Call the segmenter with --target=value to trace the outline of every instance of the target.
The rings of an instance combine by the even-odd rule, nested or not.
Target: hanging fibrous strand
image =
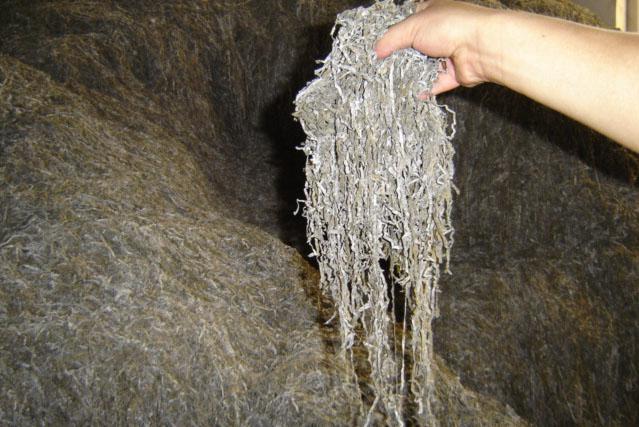
[[[452,198],[454,117],[450,111],[430,100],[419,100],[418,95],[429,90],[440,69],[440,61],[410,49],[397,52],[385,60],[377,60],[373,49],[374,43],[390,26],[411,14],[415,7],[411,1],[399,7],[391,1],[381,1],[368,8],[359,8],[340,13],[334,26],[332,51],[316,72],[317,77],[297,95],[295,113],[308,137],[301,148],[307,156],[304,210],[308,241],[319,264],[321,287],[334,298],[340,323],[343,350],[349,352],[359,339],[367,350],[375,396],[369,415],[376,410],[386,413],[388,423],[403,424],[407,395],[416,405],[416,411],[425,420],[431,419],[434,384],[432,319],[437,315],[437,286],[441,264],[446,261],[453,241],[453,230],[450,219]],[[399,303],[389,293],[389,286],[399,287],[404,295],[400,333],[394,333],[397,322],[392,305]]]

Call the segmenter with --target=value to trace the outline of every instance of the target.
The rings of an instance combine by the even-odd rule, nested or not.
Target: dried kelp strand
[[[439,60],[427,57],[412,49],[403,50],[380,62],[376,57],[372,46],[389,26],[408,16],[415,9],[412,1],[398,7],[391,1],[380,1],[369,7],[345,11],[338,16],[333,33],[333,49],[316,73],[317,78],[297,95],[296,114],[308,136],[301,148],[307,156],[304,214],[308,221],[307,237],[319,265],[322,288],[334,297],[340,322],[344,350],[349,352],[360,339],[367,351],[375,397],[367,422],[374,410],[383,410],[389,423],[404,424],[405,396],[411,395],[418,414],[432,424],[431,403],[434,389],[431,321],[437,314],[437,286],[441,263],[446,260],[453,240],[450,216],[452,199],[453,151],[450,141],[454,132],[454,116],[433,101],[423,102],[416,96],[430,89],[439,69]],[[389,295],[389,286],[400,286],[405,296],[406,315],[400,328],[403,332],[395,334],[394,298]],[[410,367],[405,366],[404,360],[413,361]]]

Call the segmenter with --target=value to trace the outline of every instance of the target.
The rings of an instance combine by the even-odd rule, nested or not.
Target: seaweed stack
[[[211,77],[194,86],[205,64],[197,63],[197,49],[179,43],[206,43],[186,28],[181,40],[179,23],[190,16],[180,8],[195,8],[199,3],[168,3],[141,16],[115,3],[40,2],[11,10],[21,26],[9,22],[0,63],[0,126],[2,138],[0,163],[0,424],[208,425],[267,424],[274,419],[286,425],[310,423],[329,424],[352,418],[357,409],[342,368],[330,351],[330,333],[326,339],[316,321],[318,312],[304,288],[312,289],[313,273],[298,254],[262,230],[235,219],[231,193],[223,199],[224,187],[212,185],[227,167],[224,141],[232,142],[223,117],[202,89],[210,84]],[[137,32],[150,30],[153,20],[171,28],[173,46],[133,46]],[[148,43],[163,41],[150,34]],[[152,56],[166,55],[166,63]]]
[[[193,0],[156,2],[80,1],[3,1],[0,19],[0,301],[0,423],[14,425],[46,424],[337,425],[351,424],[360,418],[360,398],[349,367],[337,354],[338,331],[326,325],[330,304],[317,293],[317,274],[296,251],[274,237],[290,224],[281,221],[280,210],[294,210],[281,184],[280,151],[295,153],[296,132],[288,136],[293,88],[313,72],[314,60],[329,41],[328,31],[321,31],[348,2],[213,2]],[[502,404],[464,389],[451,373],[444,392],[459,418],[516,419]]]
[[[339,332],[329,323],[332,304],[317,293],[317,272],[279,237],[295,244],[295,185],[302,182],[303,157],[294,152],[304,135],[291,118],[293,98],[328,51],[335,14],[361,2],[345,0],[154,1],[94,0],[1,0],[0,12],[0,424],[58,424],[343,425],[363,422],[359,391],[370,399],[369,379],[364,376],[356,388],[350,368],[339,356]],[[460,195],[455,200],[456,245],[451,258],[452,276],[442,277],[441,317],[435,324],[435,362],[444,379],[434,412],[443,424],[514,424],[525,420],[545,425],[637,422],[637,301],[637,159],[588,131],[509,92],[487,86],[441,98],[457,110],[456,173]],[[577,10],[564,1],[543,1],[548,13]]]

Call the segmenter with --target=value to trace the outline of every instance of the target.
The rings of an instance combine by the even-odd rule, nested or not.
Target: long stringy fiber
[[[405,397],[411,395],[419,415],[433,423],[431,405],[434,393],[432,320],[437,314],[437,297],[440,266],[448,258],[454,235],[450,217],[452,204],[453,150],[450,141],[454,133],[454,115],[431,100],[422,102],[417,95],[430,89],[438,73],[440,61],[423,55],[412,49],[403,50],[384,60],[377,60],[372,46],[389,26],[411,14],[414,9],[413,1],[397,7],[391,0],[383,0],[370,7],[345,11],[338,16],[333,32],[333,48],[312,81],[296,97],[296,115],[308,137],[301,148],[307,156],[304,214],[308,222],[307,237],[320,268],[322,290],[330,293],[336,304],[344,352],[352,352],[353,347],[360,339],[368,353],[375,399],[366,422],[376,408],[387,414],[387,422],[404,423]],[[396,304],[403,304],[399,311],[405,313],[400,322],[395,318]],[[394,298],[393,287],[398,287],[405,298]]]

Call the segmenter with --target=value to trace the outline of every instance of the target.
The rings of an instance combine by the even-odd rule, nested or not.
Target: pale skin
[[[429,56],[446,58],[445,65],[431,92],[436,95],[461,86],[474,86],[484,82],[492,82],[505,86],[566,115],[609,137],[630,149],[639,152],[639,34],[605,30],[529,13],[506,10],[495,10],[460,2],[444,0],[433,0],[418,4],[416,13],[388,30],[376,44],[375,49],[379,58],[385,58],[396,50],[411,47]]]

